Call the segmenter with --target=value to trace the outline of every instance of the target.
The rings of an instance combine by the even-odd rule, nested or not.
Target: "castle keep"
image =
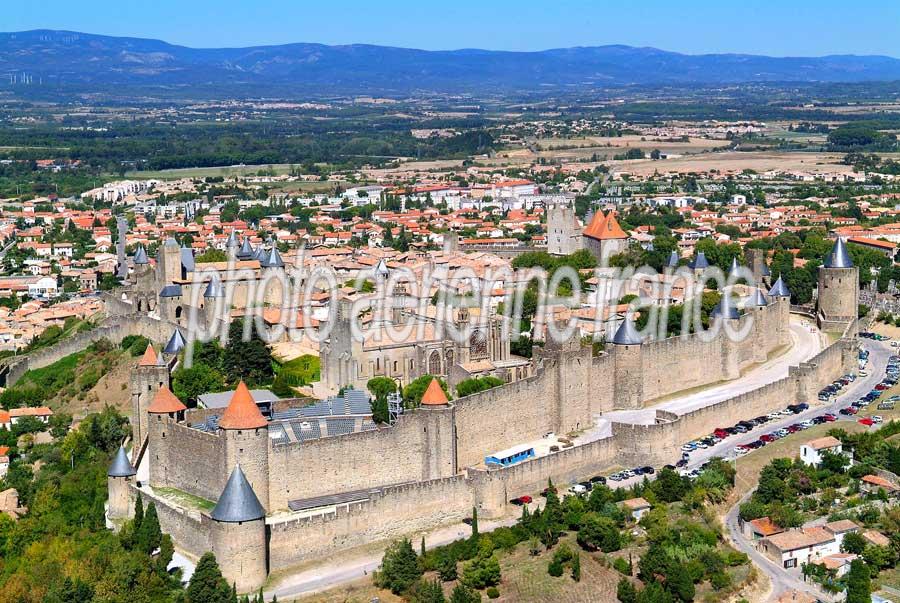
[[[134,453],[131,462],[121,449],[109,470],[109,518],[114,522],[128,518],[137,495],[156,503],[162,529],[171,534],[178,548],[192,557],[213,550],[227,579],[243,592],[260,588],[269,574],[347,548],[421,532],[466,517],[474,505],[485,518],[505,515],[511,498],[540,490],[550,478],[561,483],[587,477],[613,465],[657,465],[675,461],[682,443],[711,432],[725,416],[732,422],[764,414],[793,401],[811,401],[819,387],[851,369],[855,362],[854,318],[848,317],[850,299],[856,299],[855,269],[842,258],[843,243],[834,246],[838,259],[823,268],[828,291],[818,306],[824,325],[840,330],[845,335],[783,378],[761,388],[682,414],[652,409],[655,401],[678,392],[729,380],[781,350],[790,342],[790,293],[779,279],[767,293],[755,289],[739,310],[730,293],[724,295],[713,320],[749,333],[743,341],[732,341],[722,332],[645,342],[630,320],[623,321],[604,351],[598,355],[575,339],[535,349],[529,376],[499,387],[449,402],[435,380],[428,389],[419,408],[405,413],[392,425],[321,429],[300,416],[263,416],[244,383],[238,385],[224,410],[188,409],[170,392],[169,378],[181,347],[175,333],[159,355],[152,346],[137,364],[132,381]],[[484,464],[485,457],[501,449],[541,439],[546,433],[571,434],[594,428],[596,417],[617,410],[650,409],[648,423],[612,423],[610,434],[507,467]],[[167,494],[176,491],[210,501],[210,506],[189,506]]]

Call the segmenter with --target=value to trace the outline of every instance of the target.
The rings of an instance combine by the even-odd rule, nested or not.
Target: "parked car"
[[[875,422],[871,419],[873,418],[865,417],[860,419],[859,418],[858,423],[859,423],[866,426],[872,426]]]
[[[643,473],[644,474],[649,475],[653,475],[655,472],[654,468],[650,466],[645,466],[641,468]]]
[[[602,476],[593,476],[595,477],[591,477],[589,481],[594,484],[598,483],[603,484],[605,484],[607,480],[606,477]]]

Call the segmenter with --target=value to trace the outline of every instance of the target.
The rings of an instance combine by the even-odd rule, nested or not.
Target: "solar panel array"
[[[292,421],[288,423],[292,430],[296,441],[306,441],[321,438],[321,429],[319,420],[313,421]]]
[[[326,419],[327,431],[329,436],[342,435],[353,433],[355,425],[355,419],[338,418],[336,419]]]

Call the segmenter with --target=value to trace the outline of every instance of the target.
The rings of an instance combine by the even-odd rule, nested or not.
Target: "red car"
[[[713,433],[714,436],[720,439],[724,439],[728,437],[729,436],[728,432],[724,429],[720,428],[717,428]]]
[[[829,414],[822,415],[826,422],[833,422],[837,420],[837,417],[834,415],[829,413]]]
[[[764,442],[772,442],[776,439],[773,435],[769,434],[763,434],[765,435],[761,435],[759,439]]]
[[[888,385],[881,383],[877,384],[874,389],[879,391],[883,391],[888,389],[889,387]]]
[[[866,426],[871,426],[875,423],[874,422],[871,418],[867,417],[865,417],[858,420],[858,423],[862,424]]]
[[[533,501],[532,497],[528,495],[525,495],[518,498],[522,504],[529,504]]]

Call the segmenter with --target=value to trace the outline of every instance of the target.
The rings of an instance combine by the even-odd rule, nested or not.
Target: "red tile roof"
[[[167,386],[162,385],[156,394],[147,411],[149,413],[167,414],[186,410],[185,406],[171,391]]]
[[[157,366],[157,355],[151,343],[147,347],[141,359],[138,364],[139,367],[144,366]]]
[[[245,383],[241,380],[234,393],[228,406],[219,421],[219,427],[223,429],[253,429],[267,426],[267,421],[261,413]]]
[[[431,406],[438,406],[448,404],[448,399],[436,377],[435,379],[434,377],[423,395],[421,402],[422,405]]]

